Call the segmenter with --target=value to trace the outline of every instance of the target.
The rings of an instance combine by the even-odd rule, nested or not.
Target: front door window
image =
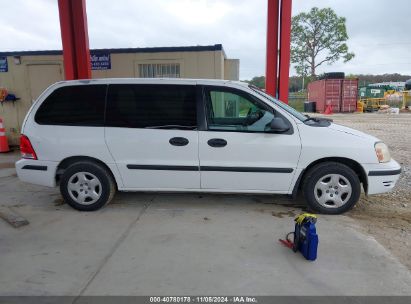
[[[250,96],[245,93],[237,92],[233,90],[217,89],[206,89],[207,114],[208,130],[225,131],[254,132],[264,132],[268,131],[270,127],[270,123],[274,117],[274,115],[268,107],[260,104]]]

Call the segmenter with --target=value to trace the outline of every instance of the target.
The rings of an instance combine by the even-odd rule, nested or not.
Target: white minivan
[[[22,181],[50,187],[60,186],[61,193],[67,203],[75,209],[86,211],[98,210],[112,199],[116,191],[165,191],[282,194],[295,196],[301,190],[309,207],[318,212],[337,215],[352,208],[359,199],[362,186],[366,194],[382,193],[393,189],[401,171],[399,164],[391,158],[387,146],[377,138],[334,123],[330,120],[305,116],[253,86],[245,83],[221,80],[159,79],[94,79],[58,82],[46,89],[33,105],[26,117],[22,127],[21,144],[22,159],[16,163],[17,173]]]

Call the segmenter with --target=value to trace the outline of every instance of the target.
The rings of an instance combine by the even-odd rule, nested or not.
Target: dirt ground
[[[335,114],[330,117],[337,123],[363,131],[369,134],[373,135],[382,140],[389,146],[392,157],[400,163],[402,167],[402,173],[399,181],[393,191],[387,194],[377,195],[367,197],[362,195],[360,201],[353,210],[348,213],[349,216],[357,220],[360,224],[363,230],[374,237],[384,246],[389,250],[406,266],[411,270],[411,114],[389,115],[391,114]]]

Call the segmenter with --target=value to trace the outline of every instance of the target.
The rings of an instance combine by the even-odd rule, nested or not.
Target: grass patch
[[[300,112],[303,112],[304,110],[304,104],[305,98],[303,99],[289,99],[289,106],[293,107],[295,109]]]

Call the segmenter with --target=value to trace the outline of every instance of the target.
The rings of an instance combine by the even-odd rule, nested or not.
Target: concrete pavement
[[[61,202],[58,190],[22,184],[12,172],[6,174],[3,167],[0,172],[0,206],[10,208],[30,221],[29,225],[16,230],[0,219],[0,295],[244,295],[411,295],[411,273],[374,239],[359,232],[354,221],[346,216],[320,216],[317,227],[320,239],[318,261],[308,262],[301,256],[280,245],[277,240],[293,229],[293,217],[302,211],[285,197],[225,195],[119,193],[112,204],[102,210],[91,213],[77,212]]]

